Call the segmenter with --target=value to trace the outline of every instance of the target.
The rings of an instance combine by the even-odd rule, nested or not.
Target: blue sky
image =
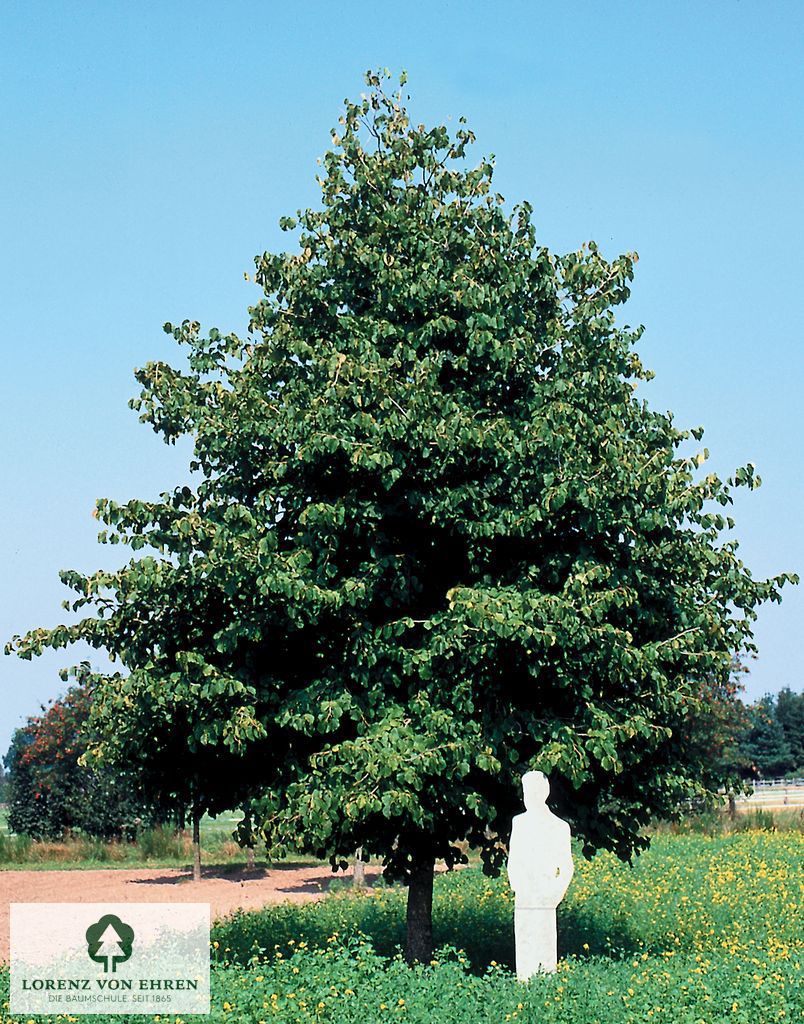
[[[608,256],[634,248],[640,253],[637,280],[623,320],[647,325],[640,352],[657,374],[648,397],[686,426],[704,425],[715,471],[725,473],[748,460],[756,463],[765,486],[739,501],[736,514],[744,558],[757,575],[803,570],[801,239],[804,235],[804,64],[801,60],[804,6],[798,2],[623,3],[465,2],[350,3],[50,2],[4,0],[0,14],[0,116],[4,143],[0,169],[0,346],[0,635],[61,621],[59,568],[111,565],[120,551],[95,544],[94,498],[150,497],[186,477],[187,449],[166,448],[127,408],[135,365],[176,355],[160,324],[192,316],[208,326],[242,329],[256,289],[243,280],[257,252],[283,246],[277,218],[317,201],[316,160],[324,151],[344,97],[359,95],[366,67],[407,68],[413,116],[428,123],[466,115],[478,138],[477,154],[497,154],[496,186],[511,202],[530,199],[542,241],[561,252],[594,238]],[[804,683],[804,588],[762,612],[756,633],[762,650],[749,679],[748,696]],[[56,671],[85,654],[79,651],[27,662],[0,658],[0,752],[23,717],[63,689]]]

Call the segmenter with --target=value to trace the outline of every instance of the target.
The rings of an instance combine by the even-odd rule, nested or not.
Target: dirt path
[[[11,902],[209,902],[213,919],[223,917],[237,908],[256,909],[266,904],[286,901],[301,902],[318,899],[325,895],[332,877],[349,878],[349,873],[333,875],[327,866],[301,866],[289,864],[267,871],[258,870],[254,872],[209,869],[198,885],[194,884],[185,871],[169,868],[131,870],[119,869],[91,870],[0,870],[0,962],[7,961],[9,954],[9,906]],[[367,881],[376,875],[376,869],[367,868]]]

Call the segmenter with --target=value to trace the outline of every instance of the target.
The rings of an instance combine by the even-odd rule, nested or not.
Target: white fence
[[[760,780],[753,783],[754,792],[748,796],[739,796],[736,800],[737,808],[742,809],[763,809],[776,810],[804,808],[804,778],[790,779]]]

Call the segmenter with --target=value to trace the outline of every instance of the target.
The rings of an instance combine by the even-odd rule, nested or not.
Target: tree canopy
[[[462,118],[454,131],[412,123],[401,91],[388,93],[381,74],[369,73],[367,96],[346,105],[321,169],[321,206],[282,220],[293,251],[260,255],[254,277],[263,294],[252,308],[246,339],[186,322],[165,327],[187,351],[187,366],[151,363],[138,373],[140,416],[168,441],[192,437],[197,486],[179,488],[155,502],[97,503],[103,540],[151,550],[115,572],[63,574],[86,618],[75,624],[33,632],[13,644],[24,657],[81,639],[111,652],[125,668],[117,677],[94,676],[103,758],[148,733],[137,709],[156,709],[182,750],[225,750],[251,760],[265,838],[275,853],[301,848],[340,861],[357,848],[382,859],[388,876],[410,882],[410,958],[428,954],[428,902],[434,859],[457,863],[465,841],[481,850],[488,871],[500,869],[524,770],[536,767],[551,775],[554,805],[592,850],[605,845],[625,857],[642,844],[641,827],[711,781],[685,754],[684,719],[711,685],[726,684],[734,652],[752,649],[752,624],[761,601],[777,601],[786,576],[756,581],[739,557],[726,512],[733,487],[759,484],[750,464],[725,481],[701,468],[708,453],[685,454],[693,436],[639,397],[638,386],[650,377],[634,349],[642,332],[618,324],[615,311],[628,297],[636,255],[606,260],[594,243],[560,256],[539,243],[528,202],[509,210],[492,186],[493,160],[469,161],[474,136]]]

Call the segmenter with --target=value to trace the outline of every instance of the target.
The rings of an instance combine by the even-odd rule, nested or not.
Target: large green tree
[[[527,202],[508,211],[492,187],[492,162],[467,160],[473,135],[461,119],[455,131],[411,123],[400,92],[388,94],[380,75],[369,74],[367,97],[347,103],[320,175],[322,205],[280,222],[295,239],[293,250],[256,259],[257,300],[247,338],[202,331],[195,321],[166,327],[188,351],[187,368],[152,363],[139,373],[141,416],[169,441],[189,435],[199,482],[152,503],[98,504],[110,540],[156,549],[115,573],[65,577],[90,613],[80,624],[32,633],[15,643],[24,656],[82,638],[119,656],[127,674],[105,688],[104,721],[130,721],[135,706],[201,703],[202,743],[261,752],[253,789],[262,792],[262,829],[274,854],[296,848],[344,861],[357,848],[383,861],[387,875],[408,882],[408,957],[429,956],[433,863],[460,861],[462,840],[480,849],[489,872],[501,867],[512,814],[520,810],[519,777],[530,766],[551,774],[554,803],[591,850],[606,845],[625,857],[642,844],[641,827],[708,783],[698,761],[685,761],[683,722],[715,679],[726,682],[734,652],[750,648],[756,606],[777,599],[785,577],[756,582],[724,534],[731,485],[757,485],[751,465],[725,481],[699,470],[706,454],[685,455],[691,436],[639,398],[638,385],[649,377],[634,349],[640,332],[617,325],[614,309],[627,299],[636,256],[606,260],[593,243],[562,257],[539,245]]]

